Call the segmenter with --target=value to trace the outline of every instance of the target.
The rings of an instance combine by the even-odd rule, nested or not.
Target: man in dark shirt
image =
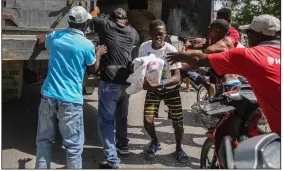
[[[126,80],[131,73],[130,65],[132,61],[131,54],[132,49],[139,40],[139,36],[136,30],[128,24],[127,15],[123,9],[119,8],[113,11],[113,14],[109,17],[95,17],[91,20],[96,30],[98,33],[101,45],[106,45],[108,52],[101,58],[100,69],[100,81],[98,93],[99,98],[98,111],[98,119],[102,145],[104,149],[107,161],[108,164],[100,165],[99,169],[107,169],[118,168],[120,161],[117,155],[117,151],[122,154],[129,154],[127,134],[127,120],[129,100],[129,95],[124,91],[128,86]],[[114,123],[116,120],[116,139],[114,136]]]

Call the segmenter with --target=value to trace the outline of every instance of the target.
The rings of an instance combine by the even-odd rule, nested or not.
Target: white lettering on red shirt
[[[280,65],[280,59],[278,58],[271,57],[267,57],[267,61],[269,65],[274,65],[272,64]]]

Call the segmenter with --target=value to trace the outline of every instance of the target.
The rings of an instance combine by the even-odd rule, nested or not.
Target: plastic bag
[[[126,81],[132,84],[126,89],[126,92],[129,94],[135,94],[139,92],[143,89],[144,79],[145,78],[146,78],[154,83],[160,84],[161,80],[161,77],[164,64],[164,60],[161,59],[156,57],[154,54],[150,54],[149,56],[136,58],[133,62],[134,66],[134,73],[130,75]]]

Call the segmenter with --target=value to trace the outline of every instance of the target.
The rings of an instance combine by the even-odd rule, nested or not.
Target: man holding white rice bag
[[[188,157],[182,149],[181,144],[182,139],[184,131],[183,126],[183,116],[180,93],[178,84],[180,80],[180,68],[182,67],[181,63],[177,63],[170,65],[166,61],[166,57],[167,53],[173,52],[177,52],[175,47],[165,42],[166,32],[166,27],[163,21],[159,20],[153,20],[150,25],[150,34],[152,40],[145,42],[140,46],[139,53],[139,57],[155,55],[156,57],[161,59],[165,61],[161,71],[161,79],[158,83],[152,80],[145,78],[143,87],[147,92],[144,109],[144,126],[146,130],[150,136],[152,140],[147,151],[148,156],[153,156],[161,146],[156,135],[154,121],[154,117],[159,115],[158,114],[160,102],[162,99],[169,108],[168,118],[173,120],[173,125],[176,141],[176,157],[179,162],[188,162]]]

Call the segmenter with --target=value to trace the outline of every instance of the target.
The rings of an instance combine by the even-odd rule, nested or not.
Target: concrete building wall
[[[162,6],[163,0],[148,0],[148,10],[150,11],[155,15],[156,19],[161,19],[162,11]]]
[[[213,18],[213,7],[214,5],[213,0],[178,0],[180,1],[174,0],[163,0],[162,17],[163,21],[167,24],[167,28],[169,33],[174,35],[187,37],[189,36],[193,37],[198,36],[206,37],[208,29],[207,29],[211,22]]]

